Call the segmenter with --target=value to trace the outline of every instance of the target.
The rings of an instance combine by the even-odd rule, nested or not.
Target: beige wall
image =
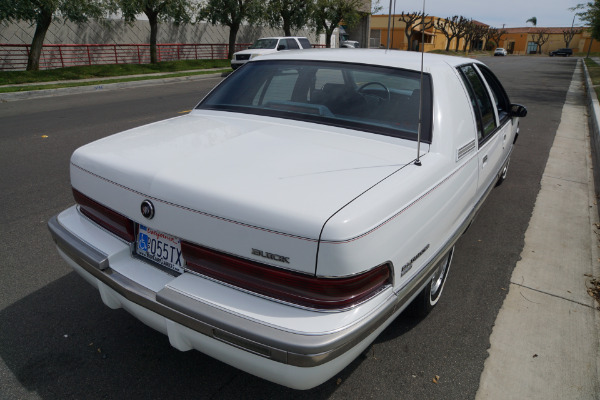
[[[128,24],[121,20],[111,20],[102,22],[92,21],[85,24],[77,24],[70,22],[59,22],[55,20],[51,25],[45,39],[45,44],[136,44],[149,43],[150,37],[150,30],[148,21],[137,21],[132,24]],[[158,43],[200,43],[205,44],[214,43],[219,44],[228,43],[229,28],[224,26],[212,25],[205,23],[176,25],[168,23],[159,23]],[[36,27],[24,22],[18,23],[0,23],[0,44],[30,44]],[[240,28],[237,38],[237,43],[251,43],[258,38],[264,36],[282,36],[284,31],[257,26],[245,25]],[[306,29],[291,33],[307,37],[314,44],[317,40],[314,32]]]

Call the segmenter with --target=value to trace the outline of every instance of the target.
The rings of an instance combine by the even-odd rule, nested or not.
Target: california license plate
[[[184,262],[181,251],[181,244],[180,239],[162,232],[153,229],[139,224],[136,247],[136,253],[141,256],[149,259],[169,269],[182,273],[183,271]]]

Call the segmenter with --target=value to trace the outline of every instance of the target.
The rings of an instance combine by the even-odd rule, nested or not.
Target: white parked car
[[[507,50],[503,48],[496,48],[494,52],[494,56],[507,56]]]
[[[234,53],[231,63],[231,67],[235,70],[250,60],[256,57],[267,54],[275,53],[282,50],[289,50],[308,49],[312,47],[309,41],[306,37],[270,37],[266,38],[260,38],[246,50],[241,51]]]
[[[168,336],[171,345],[182,351],[195,349],[249,373],[292,388],[307,389],[323,383],[348,365],[409,305],[422,315],[430,311],[440,298],[449,271],[455,242],[466,230],[491,189],[505,178],[510,156],[526,108],[511,103],[499,80],[478,60],[426,54],[421,77],[421,54],[401,51],[328,49],[278,53],[253,60],[224,80],[187,115],[125,131],[81,147],[73,153],[69,169],[76,204],[50,220],[48,225],[61,256],[100,293],[103,303],[112,308],[123,308],[146,324]]]
[[[360,43],[357,41],[350,40],[340,41],[340,48],[360,48]]]

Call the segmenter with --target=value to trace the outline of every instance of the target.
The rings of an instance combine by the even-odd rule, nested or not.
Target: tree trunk
[[[144,11],[149,20],[150,26],[150,53],[151,63],[154,64],[158,63],[157,48],[158,19],[158,13],[154,11]]]
[[[51,23],[52,19],[52,13],[42,9],[42,13],[37,21],[36,28],[32,42],[30,52],[28,56],[28,61],[27,65],[26,70],[31,71],[35,71],[39,70],[39,63],[45,37]]]
[[[405,35],[407,39],[407,51],[412,51],[412,31],[409,32],[408,29],[405,29]]]
[[[283,18],[283,24],[284,36],[292,36],[291,34],[291,30],[290,23],[289,19]]]
[[[330,25],[332,26],[326,26],[328,25],[324,24],[325,30],[326,48],[331,48],[332,43],[331,42],[331,37],[335,29],[336,25],[334,24]]]
[[[237,34],[239,30],[240,26],[240,23],[234,23],[230,25],[228,53],[228,59],[232,59],[233,58],[233,54],[235,51],[235,46]]]

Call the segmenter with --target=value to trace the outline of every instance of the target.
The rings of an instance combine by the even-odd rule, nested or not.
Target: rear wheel
[[[410,312],[412,315],[421,317],[427,315],[435,306],[441,297],[442,291],[447,278],[453,257],[454,247],[452,247],[444,257],[439,262],[435,269],[433,276],[431,278],[430,282],[414,300],[410,306]]]
[[[510,158],[506,163],[501,170],[498,175],[498,179],[496,183],[496,186],[500,186],[503,183],[507,176],[508,166],[509,166]]]

